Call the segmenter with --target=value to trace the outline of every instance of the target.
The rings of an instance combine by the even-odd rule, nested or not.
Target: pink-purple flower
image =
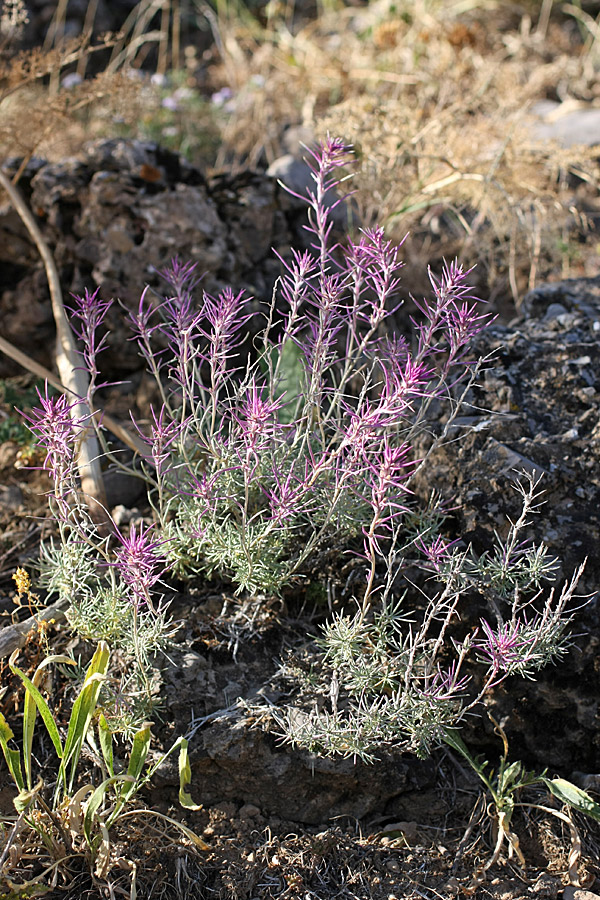
[[[473,644],[483,661],[490,665],[494,673],[505,673],[510,674],[515,671],[522,670],[533,657],[531,635],[525,637],[522,631],[522,625],[520,621],[504,623],[495,630],[482,618],[481,625],[484,637],[475,640]]]
[[[150,602],[150,592],[166,569],[166,559],[158,549],[165,541],[153,539],[151,526],[145,529],[141,522],[137,531],[135,524],[131,525],[130,532],[127,537],[123,536],[117,528],[115,534],[121,546],[115,551],[115,566],[124,582],[132,589],[138,604]]]
[[[73,417],[73,410],[79,405],[80,400],[70,403],[65,395],[49,396],[48,385],[46,381],[44,395],[36,388],[41,407],[34,408],[30,414],[21,413],[28,423],[28,427],[39,443],[46,451],[44,469],[56,480],[64,480],[65,475],[73,472],[77,443],[89,417]]]

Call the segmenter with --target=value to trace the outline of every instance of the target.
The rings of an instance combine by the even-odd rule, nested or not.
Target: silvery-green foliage
[[[388,581],[377,604],[374,595],[354,613],[336,613],[322,628],[313,654],[310,679],[303,678],[302,669],[287,667],[290,675],[300,688],[291,708],[274,713],[284,741],[324,754],[350,756],[372,761],[381,748],[394,747],[426,758],[483,698],[489,689],[512,675],[531,678],[543,667],[560,659],[568,648],[567,628],[572,618],[576,588],[584,566],[558,591],[555,584],[544,592],[542,583],[555,581],[557,564],[542,545],[528,544],[522,536],[529,523],[529,514],[537,509],[539,479],[527,476],[517,486],[524,504],[518,520],[511,522],[505,540],[496,534],[493,554],[476,557],[471,548],[457,549],[430,531],[428,543],[420,542],[431,578],[421,587],[409,582],[400,599],[393,600],[394,588],[404,567],[406,546],[388,558]],[[488,616],[466,631],[460,622],[461,602],[467,595],[479,595]]]

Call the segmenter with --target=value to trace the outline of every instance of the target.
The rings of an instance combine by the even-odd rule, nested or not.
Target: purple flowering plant
[[[453,262],[437,277],[431,276],[433,298],[419,302],[414,341],[385,334],[384,320],[399,307],[400,248],[386,239],[382,228],[365,229],[343,249],[332,243],[332,212],[344,198],[330,199],[342,179],[338,172],[351,161],[351,149],[335,138],[310,151],[314,187],[307,198],[313,250],[281,256],[282,274],[271,307],[249,354],[247,336],[255,307],[245,293],[226,288],[214,297],[204,292],[198,305],[193,299],[198,280],[194,266],[176,260],[160,273],[167,287],[166,296],[155,303],[147,290],[130,317],[135,339],[161,394],[161,408],[152,412],[150,434],[139,427],[153,465],[147,472],[167,558],[177,575],[217,574],[233,581],[238,592],[274,594],[306,572],[323,547],[358,541],[369,568],[367,598],[373,588],[382,547],[416,506],[410,484],[418,465],[410,439],[427,427],[428,413],[462,383],[469,383],[477,366],[468,356],[468,343],[489,321],[468,288],[466,271]]]
[[[142,464],[156,521],[151,528],[133,525],[128,535],[100,536],[79,503],[72,464],[81,423],[70,419],[68,401],[40,398],[43,407],[31,414],[30,426],[47,450],[46,468],[54,482],[53,500],[67,552],[46,554],[47,584],[56,591],[74,590],[80,598],[77,625],[92,621],[100,629],[129,604],[136,667],[144,669],[166,626],[163,607],[151,598],[165,571],[187,578],[215,574],[230,581],[238,594],[273,595],[314,571],[315,561],[328,548],[350,549],[361,561],[365,574],[354,615],[335,614],[321,633],[317,670],[331,707],[301,715],[278,715],[286,740],[324,752],[372,758],[373,749],[387,741],[425,756],[489,689],[510,674],[530,675],[560,655],[578,575],[559,593],[539,601],[544,580],[552,580],[556,565],[545,549],[523,539],[530,512],[536,512],[537,480],[522,485],[523,513],[491,552],[479,555],[442,535],[446,511],[434,495],[424,505],[415,494],[415,480],[436,444],[445,440],[482,365],[469,352],[470,343],[490,320],[469,288],[468,275],[457,262],[445,265],[439,276],[430,272],[431,296],[415,302],[412,336],[390,336],[385,320],[400,307],[400,247],[387,240],[382,228],[364,229],[343,248],[332,242],[333,212],[345,199],[335,194],[353,154],[341,140],[330,138],[309,153],[314,186],[306,197],[312,249],[279,257],[283,270],[267,313],[257,312],[250,296],[227,287],[214,297],[204,291],[198,303],[196,265],[175,259],[160,273],[167,290],[161,298],[146,289],[129,317],[133,336],[161,397],[148,422],[133,422],[145,447]],[[106,341],[96,337],[110,306],[95,293],[76,299],[72,317],[90,379],[89,406],[93,410],[99,368],[96,360]],[[461,596],[475,590],[485,598],[491,616],[459,641],[454,634]],[[397,600],[398,580],[410,563],[427,576],[416,612]],[[486,674],[472,691],[466,661],[482,664]],[[420,460],[413,447],[423,433],[430,433],[429,450]],[[146,695],[152,688],[144,673]]]

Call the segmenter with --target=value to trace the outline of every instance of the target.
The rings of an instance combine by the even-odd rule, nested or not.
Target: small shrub
[[[468,343],[490,318],[479,311],[460,265],[448,265],[439,279],[430,274],[434,298],[420,303],[414,342],[384,334],[384,320],[399,304],[400,251],[378,229],[365,231],[343,251],[331,245],[331,210],[342,201],[327,201],[340,179],[335,174],[350,161],[350,149],[332,138],[313,154],[309,230],[315,238],[315,252],[291,252],[264,324],[248,350],[245,333],[251,317],[249,298],[228,288],[215,297],[204,294],[198,309],[194,304],[195,266],[177,261],[161,273],[168,286],[167,297],[153,305],[146,290],[131,318],[137,343],[162,396],[162,407],[153,413],[150,434],[143,434],[152,468],[146,468],[165,556],[172,570],[182,576],[216,572],[234,583],[238,591],[274,593],[302,574],[322,548],[361,539],[373,582],[380,546],[418,507],[408,483],[417,465],[411,446],[412,439],[439,417],[439,407],[477,367],[467,356]],[[76,299],[75,317],[88,371],[95,373],[95,332],[88,324],[103,317],[106,309],[93,295]]]
[[[141,694],[152,700],[147,657],[164,643],[168,623],[152,595],[165,571],[189,578],[203,573],[229,579],[239,592],[275,594],[307,573],[327,547],[351,548],[365,562],[366,578],[354,615],[336,614],[323,630],[313,687],[329,696],[329,707],[299,715],[284,711],[279,717],[286,739],[322,752],[369,758],[385,743],[426,756],[492,686],[514,673],[528,678],[563,652],[570,605],[580,572],[559,593],[537,603],[544,581],[553,579],[555,564],[544,546],[527,543],[525,530],[539,494],[536,478],[521,486],[523,513],[493,550],[480,556],[447,542],[442,535],[445,512],[438,498],[422,504],[412,490],[416,471],[426,472],[427,458],[416,460],[412,445],[424,431],[432,433],[431,448],[445,438],[480,367],[469,355],[469,341],[490,321],[468,289],[467,274],[458,264],[446,265],[438,278],[429,272],[433,297],[417,302],[411,339],[385,333],[385,320],[399,305],[400,248],[386,240],[382,229],[365,230],[344,249],[332,244],[332,211],[343,199],[331,199],[351,158],[350,148],[332,137],[310,153],[314,187],[307,195],[312,250],[280,258],[284,270],[261,328],[249,322],[254,313],[244,293],[227,289],[194,305],[195,265],[174,260],[162,274],[168,293],[154,303],[146,289],[130,318],[137,344],[163,400],[147,431],[136,425],[146,448],[144,467],[156,520],[154,527],[133,526],[129,535],[101,536],[79,498],[74,462],[77,444],[95,418],[74,419],[68,399],[40,395],[41,407],[27,418],[46,454],[45,467],[54,481],[50,502],[59,525],[60,547],[46,551],[44,569],[47,586],[70,598],[78,630],[90,637],[108,627],[112,641],[130,649]],[[108,336],[98,336],[110,304],[87,292],[74,300],[72,316],[90,386],[86,404],[92,410],[99,377],[98,356]],[[475,630],[457,637],[461,601],[468,592],[480,594],[491,615]],[[407,584],[404,601],[398,602],[398,580],[411,566],[430,580]],[[468,663],[481,665],[479,680],[466,671]]]

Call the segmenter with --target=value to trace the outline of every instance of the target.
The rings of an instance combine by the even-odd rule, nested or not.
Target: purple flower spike
[[[97,344],[96,335],[97,328],[101,325],[113,303],[112,299],[104,301],[99,295],[99,287],[92,293],[86,288],[83,296],[72,294],[75,305],[69,308],[73,318],[81,324],[72,324],[74,332],[84,345],[84,355],[87,360],[94,361],[98,353],[105,348],[107,336],[105,334]]]
[[[459,667],[455,661],[447,671],[438,670],[429,682],[426,687],[422,689],[421,694],[424,698],[435,700],[459,700],[461,696],[464,692],[470,680],[470,676],[459,677]]]
[[[305,501],[306,495],[305,483],[309,477],[307,464],[304,481],[300,481],[291,470],[284,479],[278,471],[273,472],[276,486],[275,490],[266,491],[269,501],[272,520],[279,526],[284,522],[288,522],[309,511]]]
[[[400,494],[412,493],[403,482],[408,476],[410,467],[415,463],[408,457],[411,447],[406,444],[396,447],[392,447],[386,438],[379,459],[374,463],[369,462],[369,467],[374,475],[371,488],[371,503],[375,512],[379,514],[387,505],[397,511],[407,511],[408,507],[398,502]]]
[[[522,635],[520,622],[506,623],[495,632],[485,620],[481,620],[485,638],[475,641],[473,645],[479,652],[486,663],[490,664],[494,672],[503,672],[508,673],[525,666],[532,657],[531,648],[531,639],[527,639]]]
[[[141,343],[149,343],[153,333],[158,326],[150,326],[150,321],[155,311],[151,304],[146,305],[146,296],[149,290],[148,285],[143,291],[139,300],[137,313],[129,312],[128,317],[135,336],[130,340],[136,340]]]
[[[452,546],[458,542],[458,539],[451,542],[446,542],[439,534],[428,546],[423,540],[418,540],[416,543],[427,559],[432,570],[437,573],[441,573],[443,564],[449,559],[449,551]]]
[[[451,304],[456,305],[466,300],[471,300],[475,299],[470,285],[465,282],[472,269],[465,271],[460,263],[455,259],[450,265],[444,263],[441,277],[437,278],[429,268],[428,273],[438,304],[438,309],[446,309]]]
[[[145,529],[141,522],[137,533],[135,525],[131,526],[129,537],[125,537],[116,529],[116,536],[122,547],[115,552],[116,561],[113,565],[117,568],[124,582],[129,585],[140,602],[149,602],[149,591],[159,579],[166,569],[166,558],[157,552],[157,548],[165,542],[151,539],[150,532],[152,527]]]
[[[47,452],[43,468],[56,480],[62,480],[68,473],[73,471],[77,443],[85,423],[89,417],[73,418],[71,412],[79,404],[80,400],[70,403],[64,394],[54,397],[48,397],[48,385],[46,381],[44,395],[37,389],[41,408],[34,408],[30,415],[20,412],[29,424],[27,426]]]
[[[88,404],[92,408],[94,392],[98,386],[96,380],[99,373],[97,358],[100,352],[105,349],[107,341],[107,333],[98,340],[98,328],[103,322],[113,302],[112,300],[103,300],[99,295],[100,287],[92,293],[86,289],[83,296],[72,294],[74,306],[70,307],[71,317],[71,328],[83,345],[82,355],[84,364],[82,368],[88,373],[90,380],[87,397]]]
[[[194,277],[198,264],[190,262],[183,263],[176,255],[171,261],[170,265],[162,270],[157,270],[158,273],[172,289],[177,297],[181,298],[186,294],[191,293],[204,276]]]
[[[348,165],[352,158],[353,150],[352,145],[346,144],[342,139],[329,136],[318,146],[314,150],[310,148],[306,148],[314,161],[314,163],[309,162],[309,165],[314,172],[318,171],[324,175],[328,175],[337,168]]]
[[[456,306],[450,312],[447,322],[451,356],[455,358],[459,351],[490,323],[491,314],[479,314],[475,305],[470,306],[464,302],[460,307]]]
[[[265,441],[272,437],[281,429],[276,419],[277,410],[283,405],[283,399],[273,400],[263,397],[264,387],[252,382],[248,388],[238,410],[234,416],[240,427],[242,437],[247,453],[254,454]]]
[[[151,447],[151,457],[158,475],[162,472],[163,464],[168,458],[172,445],[179,437],[189,421],[189,417],[182,423],[175,420],[165,421],[165,417],[169,414],[163,404],[157,417],[152,405],[150,409],[152,418],[151,435],[147,436],[141,431],[131,413],[132,422],[143,441]]]
[[[243,312],[243,305],[252,298],[244,298],[244,290],[235,294],[231,288],[227,287],[215,298],[205,293],[203,313],[212,329],[205,335],[211,344],[207,352],[207,359],[210,365],[212,386],[214,390],[221,382],[227,367],[227,362],[236,346],[234,339],[239,331],[247,321],[250,315]]]

